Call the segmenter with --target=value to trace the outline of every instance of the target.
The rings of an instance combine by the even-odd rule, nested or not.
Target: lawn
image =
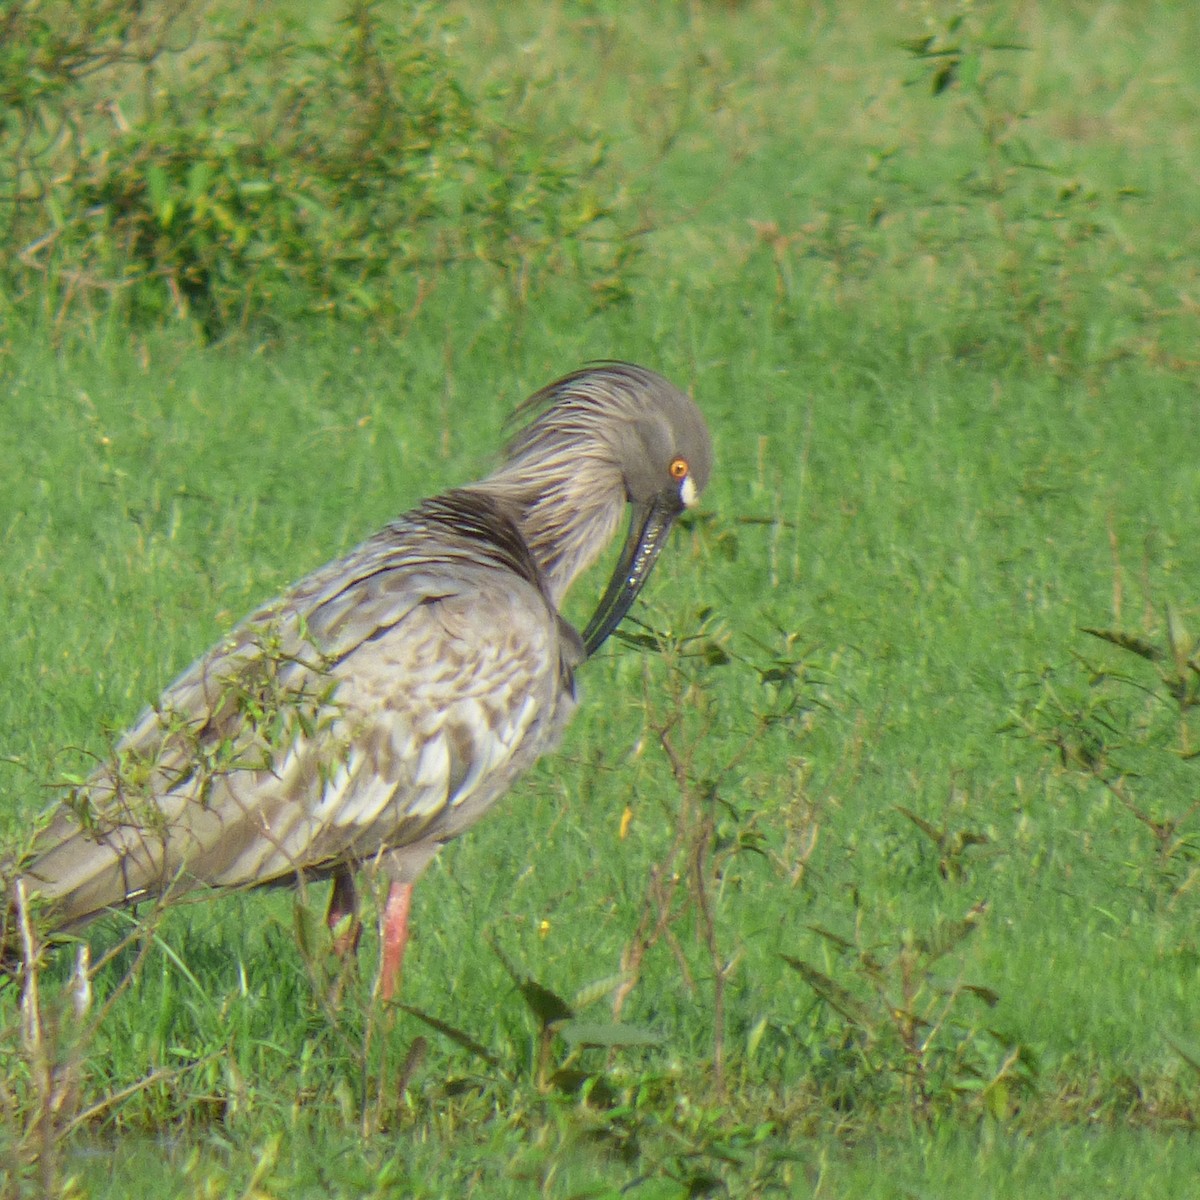
[[[446,6],[445,53],[480,94],[506,86],[514,128],[591,128],[608,143],[600,178],[622,204],[630,251],[600,283],[563,259],[521,286],[484,260],[432,270],[401,324],[321,318],[205,339],[193,323],[12,303],[0,310],[4,492],[0,546],[0,827],[9,846],[184,667],[249,610],[426,495],[487,473],[518,401],[583,361],[614,356],[654,367],[694,394],[711,426],[718,458],[701,510],[681,522],[626,630],[580,672],[581,708],[561,747],[434,865],[417,889],[400,1009],[372,1004],[373,940],[334,1006],[318,926],[324,894],[236,894],[155,914],[106,919],[87,932],[97,970],[88,1017],[68,1018],[69,951],[41,972],[42,1042],[23,1028],[18,987],[0,989],[0,1175],[9,1196],[534,1197],[842,1196],[847,1197],[1184,1196],[1200,1172],[1200,640],[1197,419],[1200,366],[1200,11],[1190,4],[563,3]],[[582,625],[604,584],[602,567],[575,588],[566,615]]]

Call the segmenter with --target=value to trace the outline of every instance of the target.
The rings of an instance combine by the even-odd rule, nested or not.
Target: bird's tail
[[[0,972],[11,976],[40,961],[46,947],[105,912],[160,894],[167,888],[150,883],[152,876],[161,882],[163,858],[162,841],[127,822],[86,820],[80,814],[78,802],[62,804],[47,825],[40,829],[26,848],[0,865]]]

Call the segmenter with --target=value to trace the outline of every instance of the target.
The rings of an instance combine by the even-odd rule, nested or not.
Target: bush
[[[16,0],[0,18],[0,74],[4,256],[0,264],[11,294],[43,294],[60,310],[107,295],[137,319],[194,315],[211,335],[263,318],[286,319],[316,312],[394,318],[450,263],[486,262],[520,299],[543,272],[569,270],[607,301],[628,248],[615,202],[601,188],[602,143],[578,128],[544,139],[511,120],[521,81],[477,99],[461,84],[442,45],[445,31],[422,4],[349,0],[328,34],[315,39],[280,10],[245,18],[208,16],[199,0],[129,5],[121,0]]]

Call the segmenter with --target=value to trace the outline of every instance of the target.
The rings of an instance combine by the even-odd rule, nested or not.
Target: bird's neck
[[[476,486],[492,495],[511,513],[543,576],[550,599],[557,609],[574,580],[595,562],[614,536],[627,500],[620,478],[605,464],[581,457],[572,462],[570,471],[551,474],[542,471],[522,470],[522,463],[509,463]]]

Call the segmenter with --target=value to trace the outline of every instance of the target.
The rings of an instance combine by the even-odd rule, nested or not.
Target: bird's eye
[[[671,463],[669,467],[669,473],[674,480],[682,480],[687,477],[689,470],[687,460],[681,457],[677,457]]]

